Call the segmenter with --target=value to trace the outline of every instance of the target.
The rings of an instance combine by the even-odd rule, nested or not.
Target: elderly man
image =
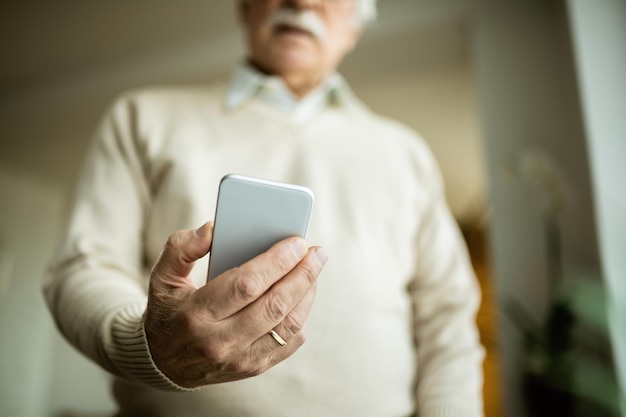
[[[69,341],[115,376],[114,393],[120,416],[360,416],[481,416],[481,350],[473,320],[479,296],[463,242],[445,203],[439,171],[424,142],[407,128],[369,112],[335,71],[342,58],[356,45],[364,24],[374,13],[372,0],[241,0],[237,4],[248,47],[248,59],[237,68],[229,83],[189,88],[157,88],[128,93],[119,99],[102,122],[87,161],[66,237],[46,280],[45,293],[55,319]],[[263,254],[207,283],[207,254],[211,248],[213,216],[220,177],[232,172],[305,185],[316,193],[316,205],[309,232],[310,241],[325,247],[308,246],[301,238],[288,238]]]

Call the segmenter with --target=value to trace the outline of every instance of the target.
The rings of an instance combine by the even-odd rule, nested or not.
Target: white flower
[[[543,203],[547,211],[552,214],[558,214],[562,212],[566,209],[568,200],[565,184],[563,178],[552,161],[545,153],[535,150],[529,150],[517,154],[505,168],[505,173],[512,178],[517,178],[534,186],[538,189],[542,197]]]

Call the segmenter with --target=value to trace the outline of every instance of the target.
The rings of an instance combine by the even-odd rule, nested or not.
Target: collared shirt
[[[262,74],[248,64],[241,64],[235,70],[230,81],[225,99],[226,109],[236,109],[243,106],[252,99],[257,98],[291,115],[295,122],[305,122],[311,119],[329,106],[336,105],[351,96],[348,85],[340,74],[334,73],[321,84],[303,98],[299,99],[292,92],[281,77]]]

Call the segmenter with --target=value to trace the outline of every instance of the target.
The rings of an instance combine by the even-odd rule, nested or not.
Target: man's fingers
[[[300,301],[283,320],[280,324],[276,325],[273,329],[277,334],[278,342],[266,331],[255,340],[242,341],[241,333],[233,329],[241,323],[232,321],[228,324],[228,328],[232,330],[230,343],[242,353],[237,364],[243,369],[250,369],[256,374],[266,370],[292,355],[306,340],[306,323],[315,298],[316,287],[314,283],[308,290]],[[286,341],[285,345],[280,345],[279,340]]]
[[[152,270],[151,279],[151,284],[164,284],[166,288],[172,289],[189,286],[192,283],[187,278],[193,267],[195,261],[206,255],[210,249],[212,240],[213,230],[213,223],[209,221],[196,230],[181,230],[174,233],[170,236],[165,244],[159,257]]]
[[[288,345],[282,346],[270,336],[263,335],[256,341],[252,347],[253,351],[260,356],[264,356],[268,355],[272,357],[271,363],[277,363],[286,357],[287,352],[283,352],[285,346],[289,346],[288,352],[294,350],[298,348],[305,342],[306,336],[306,325],[309,314],[313,304],[316,292],[316,285],[312,285],[302,299],[290,313],[285,318],[282,322],[273,328],[273,329]]]
[[[299,333],[298,326],[303,326],[310,307],[306,300],[301,309],[296,308],[306,297],[311,295],[311,288],[315,287],[317,278],[327,260],[325,249],[318,247],[314,247],[309,250],[308,254],[298,265],[257,300],[235,315],[229,318],[233,323],[229,326],[238,329],[237,334],[232,336],[236,338],[235,342],[242,345],[249,344],[286,320],[289,333]]]
[[[261,296],[273,285],[297,266],[307,253],[307,244],[301,237],[291,237],[278,242],[267,251],[238,267],[225,272],[209,282],[195,294],[199,302],[206,306],[212,314],[214,319],[221,320],[231,316],[255,301]]]

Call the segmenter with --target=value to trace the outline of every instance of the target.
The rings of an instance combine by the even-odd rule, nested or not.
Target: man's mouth
[[[292,35],[299,36],[303,36],[314,37],[314,35],[309,31],[300,27],[291,25],[281,24],[275,27],[275,33],[280,34]]]

